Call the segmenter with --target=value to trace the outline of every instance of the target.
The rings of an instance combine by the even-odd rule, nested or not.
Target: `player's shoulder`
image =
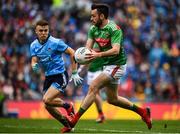
[[[50,35],[49,39],[51,42],[59,44],[60,43],[64,43],[64,41],[62,39],[51,36]]]
[[[107,23],[107,27],[110,31],[121,30],[120,26],[118,26],[115,22],[110,20],[108,24]]]
[[[34,48],[38,43],[38,39],[35,39],[30,45],[31,48]]]
[[[98,28],[94,25],[91,25],[90,30],[91,31],[93,31],[97,29]]]
[[[57,43],[61,40],[60,39],[52,36],[50,36],[48,40],[52,42]]]

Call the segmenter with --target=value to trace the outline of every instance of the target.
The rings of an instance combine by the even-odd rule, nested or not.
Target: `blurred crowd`
[[[93,2],[101,2],[106,3],[111,7],[110,12],[110,19],[114,20],[121,28],[124,33],[124,44],[128,59],[127,64],[127,73],[122,79],[118,90],[120,95],[124,96],[133,101],[152,102],[180,102],[180,59],[179,55],[180,43],[180,7],[180,0],[95,0],[14,0],[1,0],[0,3],[0,103],[4,98],[12,100],[40,100],[42,96],[42,88],[44,79],[43,70],[37,73],[33,73],[30,63],[30,58],[31,60],[29,49],[30,43],[36,38],[34,32],[33,26],[38,20],[43,18],[49,21],[51,34],[56,37],[61,38],[70,46],[75,49],[79,47],[84,46],[87,38],[87,32],[90,25],[90,7]],[[70,82],[68,86],[65,95],[66,99],[82,99],[88,90],[86,83],[82,86],[76,87]],[[69,57],[64,54],[64,58],[69,75],[71,74]]]

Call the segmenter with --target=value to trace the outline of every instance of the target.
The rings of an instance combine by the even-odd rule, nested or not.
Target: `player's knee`
[[[89,88],[89,93],[92,93],[96,94],[98,89],[96,85],[91,85]]]
[[[50,104],[51,100],[49,98],[45,97],[43,97],[43,103],[48,106]]]
[[[113,98],[107,98],[107,102],[110,104],[115,105],[117,104],[117,98],[115,97]]]

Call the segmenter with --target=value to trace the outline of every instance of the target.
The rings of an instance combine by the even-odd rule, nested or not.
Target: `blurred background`
[[[30,53],[29,51],[30,43],[36,38],[34,32],[33,25],[39,20],[43,18],[49,21],[50,27],[51,35],[62,39],[70,46],[75,49],[85,45],[87,37],[87,32],[90,25],[90,7],[93,2],[99,2],[108,4],[110,7],[110,19],[114,20],[121,28],[124,33],[124,46],[128,57],[127,66],[127,73],[123,78],[118,88],[119,94],[131,100],[131,101],[146,104],[166,103],[177,104],[176,112],[180,111],[180,69],[180,51],[180,7],[179,9],[180,1],[178,0],[94,0],[12,0],[1,0],[0,3],[0,106],[1,111],[0,116],[6,116],[9,112],[18,110],[18,102],[22,103],[27,102],[31,103],[41,101],[42,97],[42,88],[44,79],[43,70],[36,74],[32,70],[30,64]],[[71,83],[69,83],[64,98],[70,100],[76,101],[80,100],[81,101],[87,92],[86,77],[86,73],[84,73],[85,81],[83,85],[84,86],[76,87]],[[69,75],[71,71],[69,67],[70,61],[68,56],[64,54],[64,58]],[[105,96],[102,92],[102,97],[105,101]]]

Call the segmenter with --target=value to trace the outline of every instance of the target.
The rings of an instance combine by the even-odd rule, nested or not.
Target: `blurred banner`
[[[17,102],[13,101],[9,101],[6,103],[7,107],[8,115],[9,117],[22,118],[31,118],[35,119],[44,118],[51,118],[51,117],[44,107],[42,102],[38,101],[22,102],[20,101]],[[158,120],[180,120],[180,103],[137,103],[137,105],[145,107],[147,106],[151,107],[152,114],[152,118]],[[131,119],[135,120],[140,119],[140,116],[139,116],[133,112],[116,107],[104,102],[103,105],[103,110],[107,119]],[[96,119],[97,117],[97,111],[95,106],[94,103],[82,117],[81,119]],[[81,103],[80,101],[76,101],[75,104],[75,110],[77,111],[79,108]],[[66,115],[66,111],[62,108],[60,108],[61,112]]]

